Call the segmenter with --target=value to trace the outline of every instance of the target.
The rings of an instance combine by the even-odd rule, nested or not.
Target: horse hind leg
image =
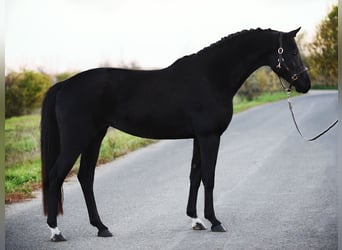
[[[188,203],[187,208],[187,215],[192,218],[192,226],[193,230],[206,230],[206,227],[202,220],[198,218],[197,213],[197,207],[196,209],[197,201],[198,191],[201,181],[201,165],[200,152],[198,143],[197,139],[194,139],[193,152],[193,156],[191,164],[190,181],[190,186]]]
[[[108,229],[102,222],[98,213],[93,190],[94,176],[96,164],[98,157],[101,144],[102,140],[106,133],[107,129],[106,127],[105,129],[101,130],[94,140],[91,142],[81,156],[81,162],[79,171],[78,176],[79,181],[81,185],[88,211],[90,221],[91,225],[92,225],[98,228],[98,237],[111,237],[112,233]]]
[[[47,215],[47,222],[51,230],[52,235],[51,238],[52,241],[56,242],[65,240],[57,226],[57,216],[60,210],[62,203],[61,191],[62,185],[66,177],[72,168],[78,157],[87,146],[91,140],[91,136],[89,135],[95,134],[95,130],[91,127],[83,126],[82,129],[75,130],[75,126],[67,126],[68,124],[63,124],[63,122],[60,126],[60,152],[55,163],[53,167],[49,172],[49,179]]]
[[[71,169],[77,158],[80,153],[76,151],[70,150],[64,150],[60,152],[60,153],[52,169],[49,174],[49,179],[48,200],[48,204],[47,223],[51,231],[51,241],[56,242],[65,241],[65,239],[61,233],[57,226],[57,217],[61,204],[62,197],[61,191],[64,180]]]

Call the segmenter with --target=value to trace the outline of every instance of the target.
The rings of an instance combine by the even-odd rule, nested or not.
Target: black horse
[[[85,198],[91,224],[98,228],[98,236],[105,237],[113,236],[100,219],[96,206],[93,190],[94,172],[102,140],[109,126],[137,136],[158,139],[180,139],[189,138],[194,139],[190,178],[190,189],[187,207],[187,215],[193,218],[193,229],[206,229],[197,215],[196,206],[198,189],[202,180],[205,192],[205,218],[212,223],[211,231],[224,233],[225,229],[215,215],[213,203],[215,168],[220,141],[220,137],[231,121],[233,112],[232,99],[247,77],[262,65],[269,65],[275,73],[284,79],[299,92],[306,93],[310,88],[310,79],[302,62],[294,39],[300,28],[289,33],[260,29],[244,31],[230,35],[194,54],[181,58],[165,69],[148,71],[111,68],[97,68],[80,73],[65,81],[56,84],[50,88],[45,97],[42,108],[41,133],[42,172],[44,212],[47,216],[47,221],[52,233],[51,241],[64,241],[63,237],[57,226],[57,214],[63,213],[61,189],[63,182],[79,155],[82,155],[78,176]]]

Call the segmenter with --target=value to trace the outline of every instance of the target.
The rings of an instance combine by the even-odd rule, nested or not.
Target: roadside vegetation
[[[43,72],[36,72],[23,69],[21,72],[10,72],[6,75],[5,82],[6,117],[5,124],[5,182],[6,204],[34,196],[32,192],[40,187],[41,176],[40,169],[40,107],[44,94],[54,83],[65,80],[77,72],[65,72],[55,75],[50,75]],[[337,48],[337,24],[338,6],[334,5],[317,29],[315,39],[310,43],[304,43],[302,36],[297,39],[305,64],[309,67],[309,73],[311,77],[313,88],[337,89]],[[234,112],[236,113],[258,105],[287,98],[286,94],[282,90],[277,77],[268,67],[262,67],[250,76],[239,91],[234,99]],[[98,164],[109,162],[127,153],[152,143],[156,141],[132,136],[114,129],[109,129],[102,143]],[[77,173],[78,161],[73,168],[72,173]],[[136,64],[132,63],[129,68],[137,68]]]

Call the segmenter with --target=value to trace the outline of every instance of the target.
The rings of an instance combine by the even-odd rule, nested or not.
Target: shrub
[[[250,101],[254,99],[261,94],[262,91],[259,83],[256,78],[254,74],[252,74],[246,81],[240,89],[239,88],[238,94],[242,100],[245,100]]]
[[[52,82],[50,77],[44,74],[25,70],[21,72],[12,72],[7,75],[5,79],[5,114],[6,118],[14,116],[17,116],[31,113],[36,108],[40,107],[44,94],[51,85]]]
[[[252,101],[253,100],[257,97],[264,92],[272,93],[281,90],[279,80],[276,74],[272,71],[270,67],[265,66],[260,68],[251,74],[246,80],[238,92],[237,95],[240,100]]]

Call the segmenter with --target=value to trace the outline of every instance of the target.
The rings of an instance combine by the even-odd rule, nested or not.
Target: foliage
[[[59,73],[55,75],[55,80],[56,82],[60,82],[65,80],[71,77],[76,74],[78,73],[76,72],[61,72],[63,73]]]
[[[267,103],[269,103],[281,100],[287,98],[286,92],[282,91],[276,91],[274,92],[264,92],[262,93],[251,101],[248,101],[244,99],[242,99],[238,96],[235,96],[233,100],[234,108],[234,113],[236,113],[241,112],[250,108],[258,106]],[[293,96],[297,96],[298,94],[299,93],[293,92]]]
[[[331,10],[328,14],[322,21],[317,28],[317,32],[314,41],[307,46],[308,50],[310,54],[307,60],[310,68],[310,74],[314,84],[329,86],[337,86],[338,80],[337,81],[338,73],[338,6],[334,5]]]
[[[248,78],[237,93],[238,97],[244,100],[251,101],[260,95],[261,93],[266,92],[270,93],[279,90],[279,81],[277,78],[275,73],[268,67],[262,67],[256,71],[249,76]]]
[[[46,91],[51,85],[51,78],[44,74],[25,70],[21,72],[11,72],[6,76],[5,81],[5,103],[6,107],[5,114],[6,118],[20,115],[29,114],[34,109],[39,107],[42,101],[43,96]]]

